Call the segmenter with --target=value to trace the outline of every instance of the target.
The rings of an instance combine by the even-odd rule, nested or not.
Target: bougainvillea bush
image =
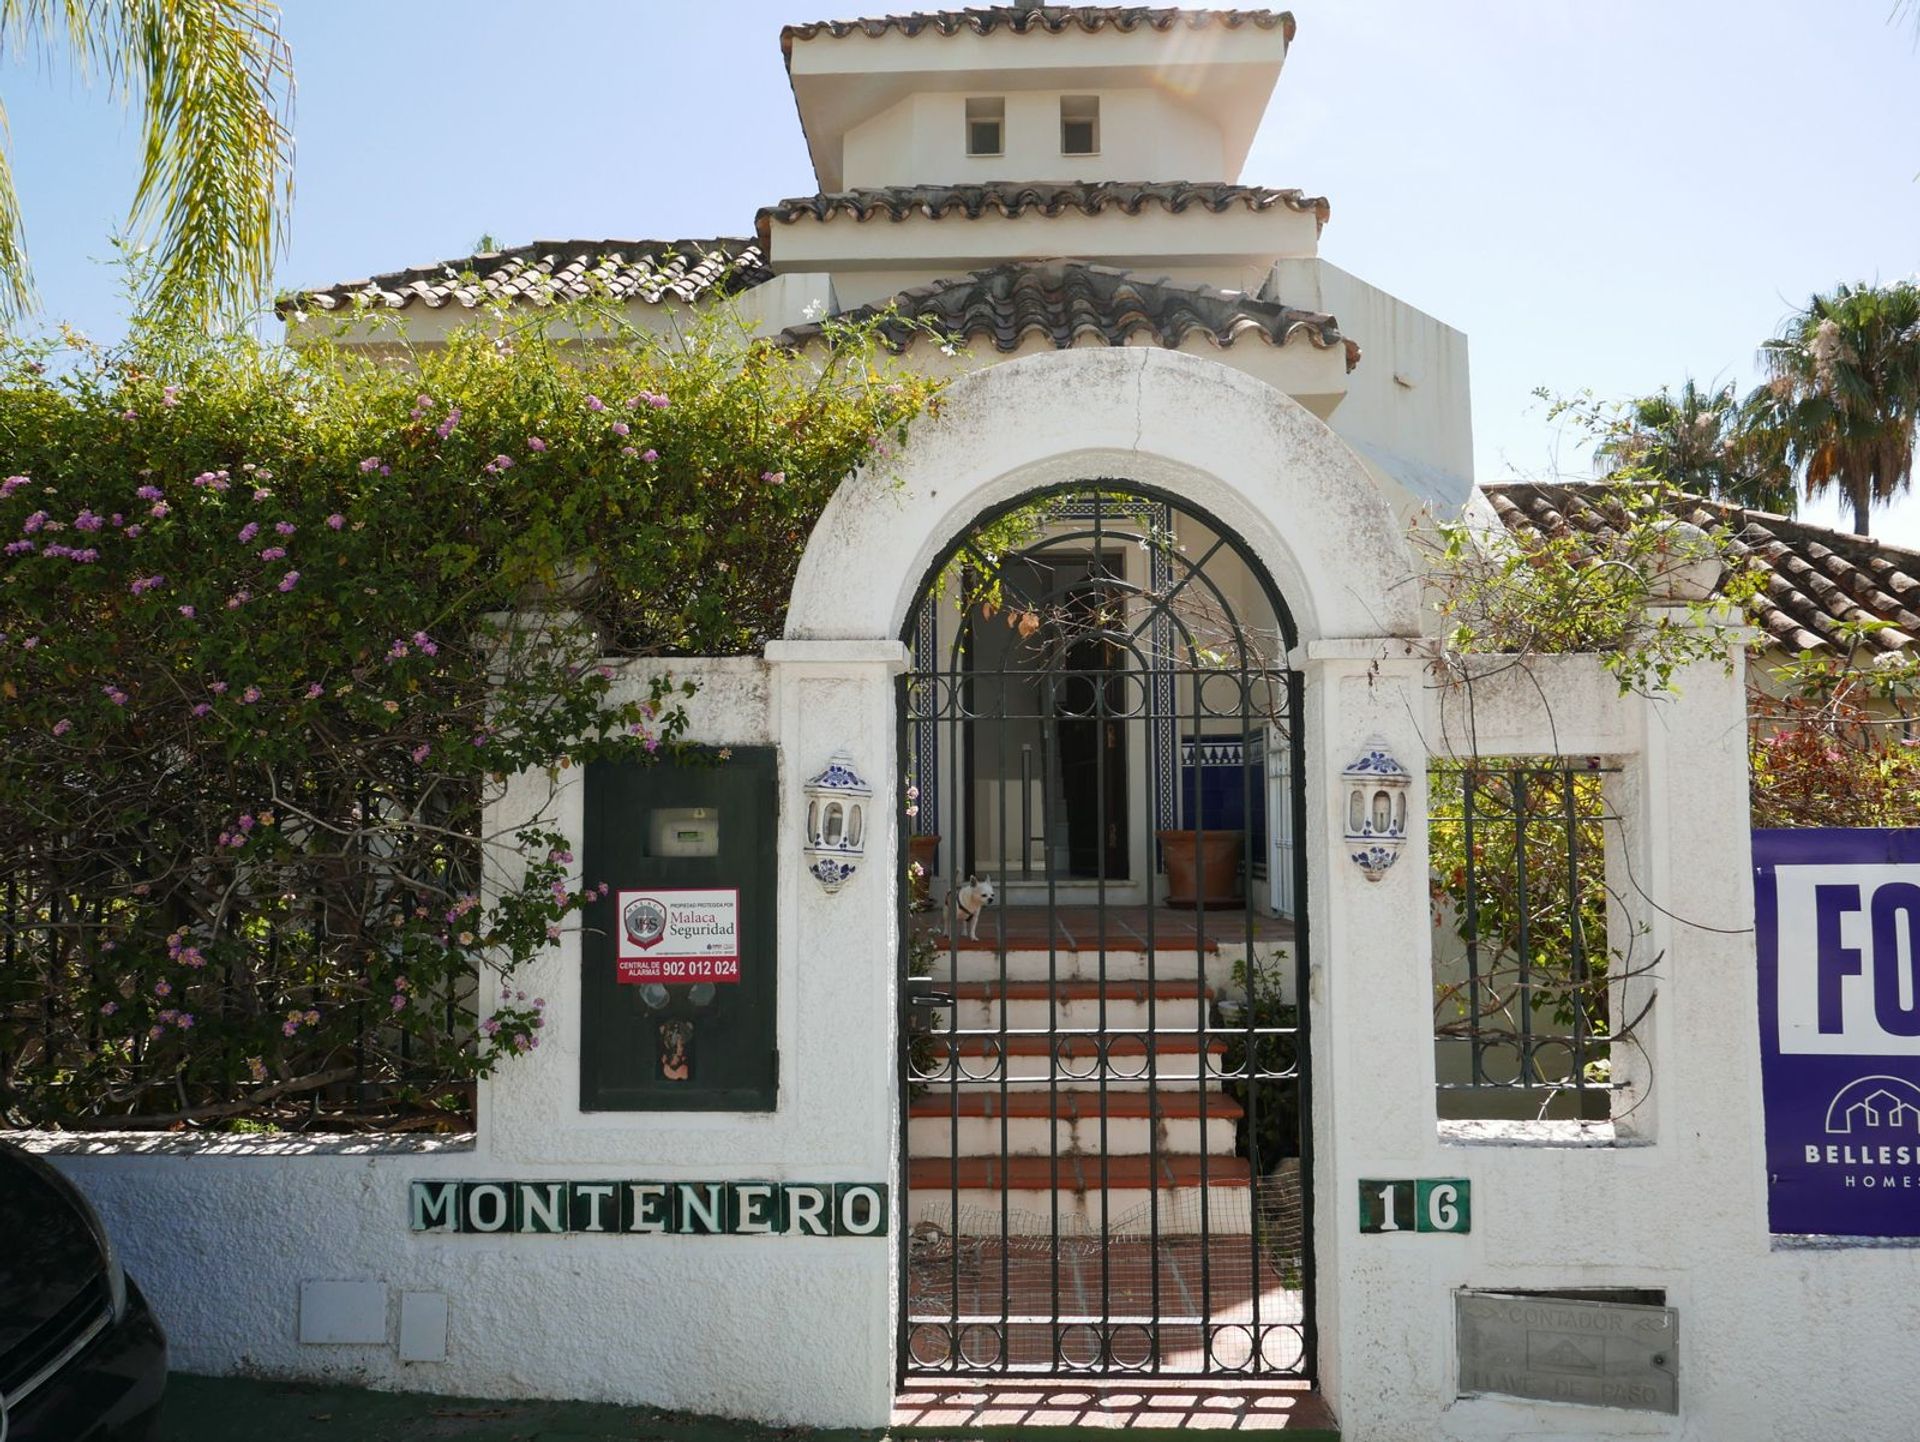
[[[482,835],[487,806],[514,772],[549,776],[597,758],[655,759],[684,747],[680,691],[667,679],[641,699],[621,699],[609,656],[753,653],[777,633],[806,533],[840,479],[898,436],[932,396],[930,383],[886,370],[869,332],[837,329],[804,355],[752,340],[726,312],[688,319],[673,335],[562,345],[559,311],[526,322],[500,314],[442,346],[365,358],[320,341],[298,348],[142,331],[116,351],[64,339],[9,343],[0,361],[0,1065],[0,1125],[457,1125],[470,1114],[471,1078],[540,1043],[546,1007],[515,982],[515,970],[567,927],[595,884],[542,815],[504,835]]]

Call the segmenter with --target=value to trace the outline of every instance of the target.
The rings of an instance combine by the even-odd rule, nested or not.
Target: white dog
[[[995,901],[995,890],[991,878],[983,880],[970,875],[965,882],[952,893],[953,921],[966,926],[969,939],[977,939],[977,930],[981,913]],[[954,927],[950,923],[949,934],[953,935]]]

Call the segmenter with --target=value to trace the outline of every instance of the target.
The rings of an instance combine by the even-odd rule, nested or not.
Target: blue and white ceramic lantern
[[[806,802],[804,851],[808,870],[829,894],[836,892],[855,874],[865,851],[865,816],[872,790],[844,754],[836,754],[824,769],[804,784]]]
[[[1350,858],[1371,881],[1378,881],[1393,865],[1406,844],[1408,799],[1412,780],[1411,772],[1392,755],[1384,738],[1374,737],[1367,742],[1365,751],[1341,772],[1346,792],[1345,840]]]

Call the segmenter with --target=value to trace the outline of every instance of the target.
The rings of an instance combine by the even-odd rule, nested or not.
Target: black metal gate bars
[[[1312,1377],[1314,1358],[1306,1020],[1296,1005],[1306,968],[1298,675],[1284,669],[1292,622],[1263,570],[1233,535],[1172,497],[1102,480],[1034,496],[980,519],[931,570],[908,631],[914,659],[900,702],[907,833],[900,1078],[904,1124],[901,1375],[1111,1374]]]

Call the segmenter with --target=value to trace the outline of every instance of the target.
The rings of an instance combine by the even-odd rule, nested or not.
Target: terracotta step
[[[909,1161],[909,1187],[914,1191],[967,1190],[1052,1191],[1056,1172],[1061,1191],[1098,1191],[1102,1185],[1102,1158],[1093,1155],[1073,1154],[1054,1158],[1046,1156],[982,1157],[918,1157]],[[1202,1186],[1202,1163],[1207,1187],[1248,1188],[1250,1172],[1245,1158],[1172,1154],[1154,1158],[1143,1155],[1110,1156],[1105,1159],[1105,1186],[1109,1191]]]
[[[996,1089],[963,1089],[956,1099],[937,1088],[913,1100],[909,1115],[915,1118],[985,1117],[1045,1117],[1049,1115],[1097,1123],[1103,1111],[1100,1092],[1074,1089],[1059,1091],[1050,1097],[1047,1091],[1028,1088],[1010,1092],[1003,1098]],[[1104,1114],[1111,1119],[1157,1116],[1166,1119],[1198,1119],[1202,1116],[1201,1093],[1194,1091],[1165,1092],[1158,1095],[1138,1091],[1109,1091],[1104,1100]],[[1222,1092],[1206,1093],[1205,1119],[1238,1121],[1243,1112],[1239,1104]]]
[[[1063,1000],[1098,1000],[1104,992],[1109,1003],[1119,1001],[1145,1004],[1150,994],[1157,1000],[1192,1001],[1198,996],[1211,1000],[1214,994],[1212,986],[1197,990],[1194,978],[1155,981],[1150,987],[1145,980],[1062,980],[1051,982],[1042,980],[966,981],[945,984],[944,989],[957,998],[967,1000],[1047,1000],[1050,996]]]
[[[1108,1058],[1124,1056],[1138,1057],[1149,1053],[1148,1038],[1141,1035],[1054,1034],[1010,1033],[1003,1040],[1000,1036],[963,1033],[953,1038],[960,1056],[984,1056],[999,1053],[1009,1056],[1099,1057],[1104,1042]],[[1195,1055],[1200,1049],[1199,1037],[1193,1033],[1160,1033],[1153,1036],[1152,1051],[1158,1055]],[[1227,1051],[1227,1035],[1215,1032],[1206,1045],[1207,1052],[1217,1055]]]

